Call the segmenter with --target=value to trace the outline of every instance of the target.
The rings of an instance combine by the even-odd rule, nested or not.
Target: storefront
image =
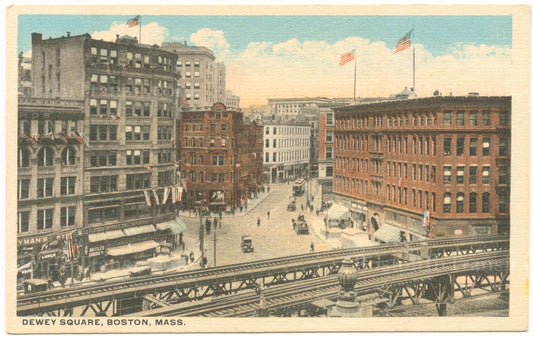
[[[365,230],[366,226],[366,217],[368,209],[366,205],[354,202],[351,202],[350,213],[351,211],[351,217],[354,222],[356,228],[361,230]]]
[[[327,224],[329,228],[336,227],[341,228],[341,229],[354,227],[350,217],[350,212],[348,208],[339,204],[333,203],[333,205],[327,210],[326,217]]]

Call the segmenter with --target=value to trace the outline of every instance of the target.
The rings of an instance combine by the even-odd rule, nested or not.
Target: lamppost
[[[349,258],[345,258],[338,272],[338,279],[340,286],[338,298],[336,304],[333,308],[330,316],[335,317],[361,317],[360,304],[357,298],[357,294],[354,290],[354,286],[358,278],[356,269],[353,261]]]

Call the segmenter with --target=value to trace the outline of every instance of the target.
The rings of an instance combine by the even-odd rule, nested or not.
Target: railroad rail
[[[390,291],[396,288],[404,291],[404,298],[410,298],[414,304],[420,303],[420,298],[427,298],[433,300],[440,311],[447,302],[453,302],[455,291],[467,297],[471,294],[464,290],[470,291],[474,288],[490,287],[491,291],[499,291],[504,290],[509,272],[509,251],[497,251],[472,255],[448,257],[440,259],[383,267],[360,271],[354,289],[360,294],[376,292],[382,297],[389,297],[385,301],[390,308],[401,301],[397,291]],[[266,302],[264,309],[259,306],[259,295],[252,291],[240,294],[159,308],[135,314],[135,316],[152,317],[189,316],[212,317],[237,317],[256,316],[259,310],[266,310],[272,313],[283,313],[285,308],[301,308],[319,299],[333,299],[338,295],[339,285],[335,275],[301,281],[275,286],[263,291]],[[480,272],[485,276],[478,277],[470,287],[459,284],[458,280],[461,276],[467,280],[470,274]],[[421,284],[430,284],[439,286],[428,286],[417,293],[406,292],[405,287]],[[498,276],[497,280],[492,282],[486,275]],[[449,286],[453,287],[450,292]]]
[[[354,258],[359,269],[374,267],[383,263],[393,263],[391,256],[408,252],[419,254],[425,249],[428,257],[439,257],[457,254],[466,254],[478,252],[509,249],[509,237],[495,236],[453,239],[442,239],[416,242],[412,242],[407,246],[403,244],[391,244],[369,247],[321,252],[291,256],[184,272],[177,272],[133,278],[121,281],[105,282],[98,284],[84,285],[19,296],[17,304],[17,313],[22,316],[51,314],[58,315],[72,315],[72,308],[83,307],[80,315],[85,315],[90,309],[96,314],[106,314],[111,307],[114,315],[119,314],[116,301],[157,294],[158,299],[166,301],[188,300],[235,293],[242,290],[253,288],[257,280],[261,279],[268,285],[276,284],[334,274],[345,257]]]

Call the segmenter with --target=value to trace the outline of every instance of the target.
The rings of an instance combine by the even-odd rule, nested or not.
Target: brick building
[[[32,33],[32,65],[33,95],[44,98],[58,97],[83,101],[84,126],[80,131],[90,145],[86,148],[82,157],[84,201],[83,220],[83,242],[86,248],[84,254],[98,259],[106,256],[114,258],[150,256],[161,247],[174,247],[179,229],[174,218],[176,206],[165,197],[171,187],[176,187],[174,131],[174,120],[177,83],[180,71],[176,67],[177,55],[156,46],[139,45],[136,38],[118,36],[115,42],[95,40],[88,34],[43,40],[41,34]],[[128,244],[133,248],[127,250],[119,248]]]
[[[82,101],[32,98],[19,97],[18,116],[19,125],[18,140],[18,167],[17,202],[18,208],[17,231],[18,266],[23,268],[19,269],[20,277],[52,277],[51,273],[57,272],[58,266],[58,259],[62,257],[65,244],[69,234],[83,228],[83,166],[81,162],[84,154],[84,147],[76,137],[70,135],[74,132],[83,130],[84,116],[82,109]],[[49,263],[51,268],[44,267],[44,263]]]
[[[334,146],[335,114],[332,108],[328,105],[319,107],[319,124],[318,131],[319,129],[318,142],[318,181],[321,186],[322,194],[322,201],[330,200],[333,193],[334,157]]]
[[[509,233],[510,159],[510,142],[511,98],[507,97],[437,97],[352,106],[335,109],[335,149],[334,191],[341,201],[353,211],[352,218],[368,223],[370,233],[383,228],[396,238],[403,233],[408,240],[434,236],[460,236],[505,233]]]
[[[178,147],[178,157],[180,158],[181,176],[187,188],[186,199],[186,207],[192,209],[204,208],[213,211],[223,211],[240,206],[251,193],[256,193],[262,184],[261,170],[262,156],[262,129],[255,124],[244,126],[242,112],[227,110],[223,103],[216,103],[209,111],[186,111],[182,113],[182,118],[178,123],[177,131]]]

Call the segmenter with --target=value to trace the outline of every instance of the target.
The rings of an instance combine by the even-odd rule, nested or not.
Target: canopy
[[[89,234],[88,236],[89,242],[93,243],[96,242],[104,241],[109,240],[120,238],[125,236],[124,232],[121,230],[110,230],[112,231],[108,231],[97,233]]]
[[[341,219],[349,219],[350,215],[349,213],[349,209],[347,207],[337,204],[333,204],[327,211],[327,216],[328,220]]]
[[[389,243],[394,242],[400,242],[400,239],[401,235],[400,230],[394,227],[386,225],[382,225],[373,235],[375,239],[377,239],[381,241]]]
[[[123,230],[127,237],[128,236],[132,236],[142,234],[152,233],[156,231],[155,227],[152,225],[146,225],[142,226],[138,226],[127,228]]]
[[[171,229],[171,231],[175,234],[179,234],[185,231],[187,227],[184,221],[180,218],[175,218],[175,219],[165,222],[156,224],[157,230],[164,230]]]
[[[107,255],[112,256],[120,256],[138,253],[148,250],[157,248],[160,244],[152,240],[136,243],[121,246],[113,247],[107,249]]]

